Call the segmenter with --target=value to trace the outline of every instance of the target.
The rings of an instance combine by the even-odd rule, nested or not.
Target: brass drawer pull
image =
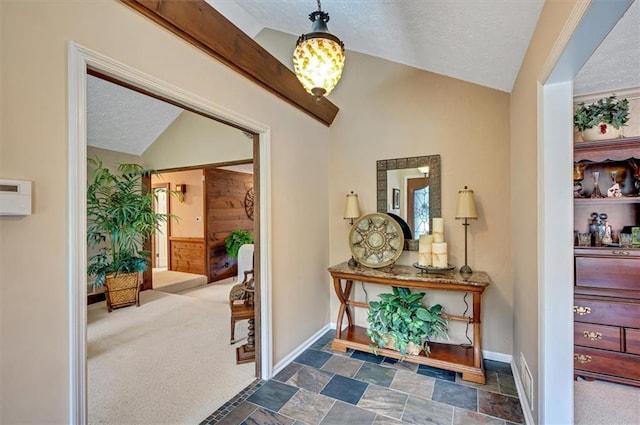
[[[588,331],[584,331],[583,334],[584,337],[589,339],[592,341],[594,341],[602,339],[602,334],[599,332],[595,332],[591,331],[591,332]]]
[[[583,316],[591,313],[591,307],[575,306],[573,308],[574,313],[577,313],[578,315]]]
[[[592,361],[592,357],[588,355],[578,354],[574,354],[574,360],[576,360],[580,363],[589,363]]]
[[[612,254],[614,255],[627,256],[631,255],[629,251],[622,251],[612,250]]]

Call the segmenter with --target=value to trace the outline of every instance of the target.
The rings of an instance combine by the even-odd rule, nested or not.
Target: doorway
[[[70,170],[69,189],[69,259],[69,288],[72,301],[70,311],[71,335],[71,422],[83,424],[87,422],[86,329],[87,310],[86,305],[86,244],[85,240],[86,226],[86,155],[87,151],[86,136],[86,71],[90,68],[130,86],[189,108],[193,111],[249,131],[254,135],[254,155],[256,215],[258,219],[256,223],[256,333],[262,335],[257,341],[256,376],[269,378],[271,374],[271,340],[270,336],[271,320],[269,292],[270,276],[269,254],[267,240],[270,222],[268,164],[265,159],[270,157],[269,128],[247,117],[241,116],[197,96],[168,85],[162,81],[91,51],[71,41],[69,48],[69,163]],[[260,208],[263,200],[266,208]]]
[[[155,233],[152,246],[152,268],[166,270],[168,267],[168,236],[170,233],[170,220],[160,222],[158,231]],[[156,184],[152,186],[155,194],[154,203],[154,212],[161,214],[168,214],[170,213],[168,196],[169,184]]]

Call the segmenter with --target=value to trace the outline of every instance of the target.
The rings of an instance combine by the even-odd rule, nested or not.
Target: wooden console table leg
[[[473,296],[473,319],[474,341],[473,347],[474,349],[474,367],[484,370],[482,362],[481,343],[481,294],[474,291]]]
[[[340,305],[336,325],[336,338],[341,338],[342,328],[342,324],[345,313],[347,317],[349,327],[353,325],[353,321],[351,313],[351,308],[347,304],[348,299],[349,299],[353,283],[353,280],[346,280],[345,288],[343,292],[341,282],[339,278],[334,278],[334,288],[337,296],[340,302]]]
[[[342,336],[342,326],[345,313],[346,314],[349,328],[353,325],[353,319],[350,306],[347,303],[349,299],[353,284],[353,280],[346,280],[344,291],[342,288],[341,280],[338,278],[334,278],[334,289],[339,300],[340,304],[336,326],[336,337],[332,344],[332,348],[339,351],[346,352],[347,348],[340,343]]]

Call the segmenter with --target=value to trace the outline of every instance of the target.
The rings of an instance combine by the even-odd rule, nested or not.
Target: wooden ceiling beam
[[[147,16],[187,41],[246,77],[329,127],[339,111],[338,107],[324,97],[317,105],[315,99],[302,88],[294,73],[251,38],[203,0],[178,1],[172,0],[121,0],[127,5]]]

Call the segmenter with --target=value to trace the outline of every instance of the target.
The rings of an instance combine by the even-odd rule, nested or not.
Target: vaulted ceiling
[[[330,14],[329,30],[344,41],[347,51],[352,50],[504,91],[511,91],[544,2],[540,0],[323,0],[322,9]],[[89,112],[88,123],[88,145],[140,155],[172,122],[183,110],[89,76],[88,89]],[[574,81],[574,93],[579,94],[640,86],[640,0],[636,0],[627,12],[585,65]],[[318,7],[314,0],[206,0],[246,33],[254,38],[265,27],[298,36],[311,30],[308,14]]]

